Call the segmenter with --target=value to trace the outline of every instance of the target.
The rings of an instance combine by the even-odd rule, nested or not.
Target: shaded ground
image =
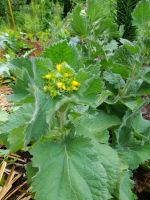
[[[134,174],[135,188],[135,190],[138,195],[138,200],[150,200],[150,169],[147,169],[143,167],[139,167]],[[149,165],[150,167],[150,162]]]

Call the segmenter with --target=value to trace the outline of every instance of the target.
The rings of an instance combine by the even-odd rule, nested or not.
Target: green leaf
[[[108,17],[109,17],[111,12],[110,11],[110,7],[112,6],[112,2],[109,0],[88,0],[88,4],[87,13],[91,21],[93,22],[101,18]]]
[[[122,103],[126,105],[126,106],[132,110],[135,110],[138,106],[142,104],[142,100],[141,97],[129,97],[131,98],[126,98],[122,99]]]
[[[47,111],[49,111],[51,105],[50,104],[50,99],[47,99],[46,95],[43,93],[37,88],[35,88],[34,94],[35,102],[33,110],[30,121],[28,123],[27,130],[26,128],[25,144],[27,144],[32,140],[38,140],[42,135],[46,134],[48,129],[47,116]]]
[[[100,78],[99,75],[95,75],[88,73],[84,73],[80,72],[77,77],[77,79],[81,84],[81,85],[78,91],[79,98],[79,102],[80,101],[84,103],[93,107],[97,107],[101,101],[101,96],[100,96],[103,91],[103,86],[104,86],[103,82]],[[84,80],[84,81],[82,80],[83,78]]]
[[[133,182],[130,178],[130,172],[126,171],[125,170],[122,174],[120,181],[119,190],[119,200],[133,200],[137,199],[135,197],[135,195],[132,191],[132,190],[134,186]]]
[[[145,96],[150,94],[150,84],[146,82],[143,82],[140,87],[137,93],[139,97],[140,96]]]
[[[38,168],[36,168],[32,167],[32,163],[31,162],[29,163],[25,166],[26,171],[26,175],[27,179],[29,185],[31,185],[33,178],[36,174],[38,172]]]
[[[107,179],[106,174],[104,169],[98,161],[96,154],[91,144],[89,139],[78,137],[77,138],[69,139],[62,143],[56,143],[48,141],[43,143],[39,143],[34,145],[30,153],[33,155],[32,163],[33,161],[33,167],[37,167],[40,169],[33,180],[32,187],[32,191],[35,192],[35,199],[39,200],[43,199],[47,200],[51,199],[64,200],[68,199],[73,200],[102,200],[106,200],[110,198],[107,188]],[[42,186],[44,182],[44,187]]]
[[[146,161],[150,159],[150,144],[146,144],[148,145],[139,146],[141,145],[137,146],[133,146],[132,148],[132,146],[128,148],[124,148],[123,151],[121,151],[119,152],[121,157],[121,159],[123,159],[129,167],[129,168],[133,170],[134,169],[138,168],[139,165],[144,163]]]
[[[80,12],[82,11],[80,6],[78,6],[80,5],[76,6],[73,12],[73,15],[71,24],[73,29],[78,35],[82,36],[86,36],[88,33],[88,22],[86,16],[85,16]]]
[[[101,113],[97,113],[97,115],[89,115],[85,114],[74,121],[76,134],[79,135],[84,135],[90,137],[92,140],[92,142],[96,149],[98,153],[98,157],[101,163],[104,167],[108,176],[109,182],[109,188],[112,193],[114,189],[115,189],[119,172],[119,159],[117,154],[112,148],[107,145],[100,143],[103,143],[103,138],[100,136],[103,134],[107,134],[106,132],[107,129],[119,124],[120,122],[118,118],[112,115],[108,115],[103,112],[99,112]]]
[[[0,124],[6,122],[8,119],[8,113],[6,111],[2,111],[0,108]]]
[[[100,20],[97,28],[95,32],[98,37],[101,35],[103,36],[103,39],[106,35],[109,36],[110,39],[119,38],[119,33],[117,24],[115,23],[114,22],[113,18],[109,17],[104,17],[104,18]],[[102,9],[105,9],[103,8],[105,7],[101,6]]]
[[[140,133],[144,133],[148,134],[148,132],[150,137],[150,129],[149,131],[150,127],[150,121],[148,120],[146,120],[143,118],[141,113],[138,113],[140,114],[135,117],[134,118],[132,122],[132,126],[134,129],[136,131]]]
[[[117,74],[110,72],[105,71],[103,74],[104,79],[110,84],[115,86],[113,87],[116,89],[124,88],[123,87],[125,86],[125,82],[121,76],[120,74]]]
[[[22,69],[22,76],[20,75],[17,79],[15,85],[12,85],[13,93],[14,94],[10,95],[9,99],[12,101],[16,101],[17,102],[21,101],[26,100],[26,99],[31,97],[31,95],[29,91],[29,86],[32,84],[31,79],[26,69]]]
[[[130,41],[126,39],[121,38],[120,41],[123,45],[130,53],[135,54],[139,52],[139,47]]]
[[[148,25],[148,24],[150,21],[150,1],[148,0],[143,0],[141,1],[140,1],[138,5],[136,7],[132,15],[133,19],[133,24],[137,26],[139,29],[141,25],[142,26]]]
[[[144,67],[140,74],[141,78],[146,82],[149,84],[150,84],[150,71],[149,67],[145,67],[145,69]]]
[[[93,1],[94,0],[88,0],[88,4],[87,13],[89,17],[89,18],[91,21],[92,22],[96,21],[97,20],[101,17],[103,17],[103,16],[100,10],[101,10],[101,6],[102,4],[101,0],[97,0]]]
[[[8,137],[7,141],[8,139],[9,144],[8,148],[10,151],[11,152],[16,152],[21,149],[23,149],[24,145],[24,134],[25,136],[24,131],[25,128],[24,127],[20,127],[15,129],[14,129],[9,133]]]
[[[120,172],[120,161],[117,152],[109,146],[105,144],[98,144],[97,141],[96,143],[94,138],[93,144],[97,146],[96,147],[98,153],[98,157],[101,163],[105,169],[108,177],[109,183],[109,191],[113,194],[116,189],[118,178],[119,180]],[[96,140],[98,141],[97,138]],[[100,141],[101,143],[101,140]]]
[[[18,77],[22,77],[23,72],[24,74],[24,69],[26,69],[30,76],[33,76],[32,64],[31,60],[27,59],[28,58],[24,58],[20,57],[22,58],[17,58],[11,61],[12,69],[16,76]]]
[[[109,115],[103,112],[104,111],[100,111],[93,115],[91,114],[85,114],[82,116],[78,118],[74,121],[73,122],[76,128],[76,133],[79,135],[91,136],[95,134],[97,134],[97,135],[102,132],[114,126],[116,126],[120,124],[120,121],[118,117],[114,115]]]
[[[14,129],[18,128],[25,125],[26,124],[27,124],[31,117],[31,113],[33,112],[33,105],[31,104],[24,104],[23,106],[19,108],[14,112],[11,113],[8,117],[8,121],[0,127],[1,132],[5,133],[10,132]]]
[[[66,41],[62,42],[61,42],[54,45],[48,48],[44,51],[44,56],[48,58],[50,58],[53,63],[53,64],[57,64],[61,63],[65,61],[66,62],[73,67],[78,68],[78,62],[79,60],[78,55],[74,47],[69,46]]]

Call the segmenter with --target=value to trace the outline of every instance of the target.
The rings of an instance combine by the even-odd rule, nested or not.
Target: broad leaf
[[[25,128],[21,126],[21,127],[14,129],[9,133],[8,137],[8,141],[9,143],[8,148],[10,151],[11,152],[16,152],[21,149],[23,149],[24,145],[24,138],[25,134],[24,132]]]
[[[4,125],[0,127],[1,132],[5,133],[10,132],[14,129],[18,128],[22,126],[23,126],[28,123],[28,122],[31,118],[31,115],[33,111],[33,105],[31,104],[24,104],[22,107],[18,108],[19,109],[13,112],[8,116],[8,120]]]
[[[145,161],[150,159],[150,144],[146,144],[148,145],[139,146],[124,148],[123,151],[121,151],[119,152],[121,157],[124,161],[128,165],[130,169],[134,169],[138,168],[139,165],[144,163]]]
[[[108,177],[109,183],[109,191],[113,194],[116,188],[118,179],[119,179],[120,173],[120,163],[119,158],[117,152],[107,145],[105,144],[99,144],[94,140],[93,139],[93,143],[96,147],[98,153],[98,157],[101,163],[105,169]]]
[[[35,199],[39,200],[43,199],[47,200],[51,199],[64,200],[86,200],[106,200],[110,198],[107,188],[107,177],[104,169],[98,161],[95,151],[91,145],[90,140],[82,137],[77,138],[69,139],[63,143],[56,143],[47,141],[47,142],[35,144],[30,152],[33,156],[32,163],[33,161],[33,167],[37,167],[40,169],[33,180],[32,187],[32,191],[35,192]]]
[[[142,116],[141,112],[140,114],[135,117],[132,122],[132,126],[136,132],[149,136],[148,135],[150,136],[150,121],[149,120],[145,120]]]
[[[119,173],[119,159],[117,153],[110,147],[108,145],[102,144],[104,141],[102,137],[100,136],[103,134],[107,134],[106,130],[111,127],[119,124],[120,123],[119,119],[115,116],[108,115],[103,112],[99,112],[101,113],[97,113],[97,115],[87,115],[85,114],[74,121],[76,134],[79,135],[83,135],[87,136],[91,138],[92,142],[96,149],[98,153],[98,157],[100,161],[100,162],[104,167],[108,176],[109,184],[109,188],[112,193],[114,189],[115,189]]]
[[[82,11],[80,6],[79,5],[77,6],[76,7],[73,12],[73,16],[71,24],[73,29],[77,34],[81,36],[85,36],[87,35],[89,30],[88,29],[88,25],[87,21],[88,23],[86,16],[85,16],[81,13]],[[84,13],[84,10],[83,11]]]
[[[114,126],[116,126],[120,124],[120,122],[119,118],[114,115],[109,115],[105,113],[102,111],[99,112],[94,115],[86,114],[85,114],[77,119],[77,120],[73,122],[75,125],[76,129],[76,133],[79,135],[91,136],[97,134],[97,135],[106,130]]]
[[[67,44],[67,42],[63,41],[65,42],[61,42],[54,45],[50,47],[45,50],[44,55],[46,58],[50,58],[53,63],[53,64],[57,64],[61,63],[65,61],[66,62],[73,67],[74,67],[78,68],[79,58],[78,60],[78,55],[75,49]]]
[[[88,4],[87,13],[91,21],[93,22],[101,18],[108,17],[109,17],[111,12],[110,11],[110,7],[112,6],[112,2],[109,0],[88,0]]]
[[[124,87],[125,86],[125,82],[121,76],[120,74],[117,74],[110,72],[105,71],[103,74],[104,78],[109,84],[114,86],[115,89],[119,89]]]
[[[8,119],[8,113],[7,112],[0,109],[0,124],[6,122]]]
[[[39,139],[42,135],[46,134],[48,129],[47,116],[47,111],[49,111],[51,105],[51,101],[48,99],[47,99],[46,95],[41,92],[38,88],[35,88],[34,94],[35,102],[33,110],[30,121],[29,120],[28,125],[26,130],[25,143],[27,144],[32,140]]]
[[[150,20],[150,1],[148,0],[142,0],[144,1],[140,1],[139,3],[136,7],[132,15],[133,17],[133,24],[137,26],[138,26],[139,29],[141,25],[142,26],[148,25],[148,24]]]

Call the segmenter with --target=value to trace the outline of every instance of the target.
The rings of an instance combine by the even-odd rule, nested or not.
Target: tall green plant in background
[[[16,27],[15,22],[14,15],[12,7],[12,3],[11,0],[7,0],[8,4],[9,11],[10,15],[10,17],[11,21],[10,19],[12,27],[15,28]]]
[[[117,0],[117,22],[119,26],[123,25],[124,27],[124,31],[123,38],[128,39],[131,41],[133,41],[135,39],[136,35],[136,30],[135,26],[132,25],[132,13],[137,4],[140,0]]]

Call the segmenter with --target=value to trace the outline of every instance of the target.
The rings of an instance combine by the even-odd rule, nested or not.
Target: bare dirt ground
[[[11,110],[10,109],[10,105],[7,100],[6,98],[6,94],[7,95],[11,94],[11,89],[7,86],[4,86],[0,87],[0,109],[7,111]]]

